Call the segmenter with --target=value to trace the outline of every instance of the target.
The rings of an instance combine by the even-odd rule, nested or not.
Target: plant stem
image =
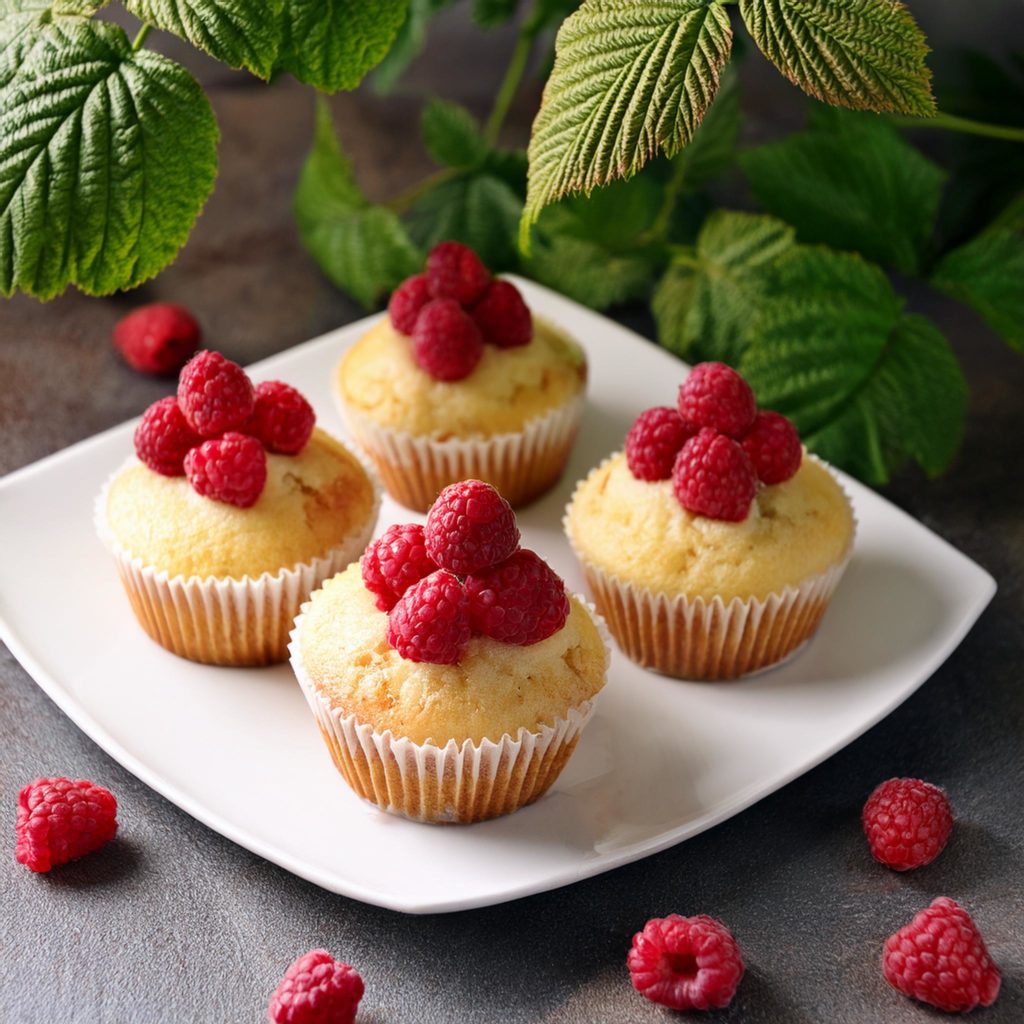
[[[152,25],[148,23],[144,23],[139,30],[131,46],[132,52],[138,51],[142,46],[145,40],[152,28]]]
[[[898,126],[910,128],[935,128],[944,129],[981,136],[1018,142],[1024,142],[1024,127],[991,124],[946,113],[941,111],[931,118],[922,118],[910,116],[892,116],[891,121]]]
[[[492,146],[496,141],[506,115],[518,89],[528,61],[534,38],[534,33],[530,26],[529,17],[517,37],[516,44],[483,132],[486,142]]]
[[[459,175],[461,171],[456,168],[443,168],[434,172],[405,190],[384,204],[389,209],[398,214],[406,213],[421,196],[432,188],[449,180]]]

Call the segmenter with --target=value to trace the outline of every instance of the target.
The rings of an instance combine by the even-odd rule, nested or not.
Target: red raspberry
[[[894,778],[880,784],[869,797],[863,809],[862,822],[874,858],[881,863],[900,871],[920,867],[933,861],[945,847],[953,827],[952,811],[944,791],[929,783],[913,778]]]
[[[19,796],[16,826],[16,860],[35,872],[47,872],[52,868],[95,851],[113,838],[117,830],[116,799],[107,789],[90,781],[59,777],[35,779],[21,789]]]
[[[496,565],[468,576],[465,582],[469,603],[469,621],[474,631],[502,642],[526,646],[540,642],[560,630],[565,624],[570,608],[563,580],[533,551],[521,549]]]
[[[204,437],[213,437],[243,425],[254,410],[254,390],[248,377],[240,366],[216,352],[204,350],[191,359],[181,372],[177,392],[178,402],[191,427]]]
[[[391,525],[380,538],[369,545],[361,559],[361,570],[364,584],[375,596],[375,602],[378,609],[385,612],[390,611],[409,587],[436,571],[438,567],[427,554],[423,527],[417,524]]]
[[[709,428],[705,428],[685,442],[676,460],[672,475],[674,491],[682,506],[692,513],[716,519],[737,522],[746,519],[756,492],[757,479],[749,458],[737,442]]]
[[[691,434],[708,427],[734,438],[740,438],[753,424],[756,411],[754,395],[748,384],[735,370],[720,362],[705,362],[694,367],[680,388],[678,399],[678,411]]]
[[[438,570],[408,588],[389,614],[388,642],[405,659],[417,662],[428,662],[438,664],[454,664],[458,661],[471,634],[467,612],[467,597],[465,588],[456,576],[444,570]]]
[[[419,312],[432,299],[426,274],[419,274],[407,278],[392,294],[388,306],[388,310],[393,327],[398,331],[406,335],[412,335]]]
[[[256,438],[236,432],[228,432],[219,439],[206,441],[189,452],[185,459],[185,473],[196,492],[205,497],[242,508],[250,508],[259,498],[265,485],[267,473],[266,454],[261,443]]]
[[[671,476],[676,457],[690,434],[675,409],[667,407],[655,407],[642,412],[635,421],[627,434],[625,448],[627,463],[633,476],[640,480],[655,481],[667,479]]]
[[[744,964],[737,944],[725,925],[707,916],[684,917],[673,914],[661,919],[651,919],[635,937],[626,961],[634,988],[651,1001],[678,1010],[721,1008],[729,1004],[744,973]]]
[[[454,300],[463,306],[470,306],[481,296],[491,279],[489,271],[471,248],[454,241],[444,241],[433,248],[427,258],[426,273],[431,293],[436,298],[446,298]]]
[[[268,1008],[268,1017],[272,1024],[351,1024],[355,1021],[358,1005],[364,993],[364,984],[358,972],[348,964],[336,960],[324,949],[316,949],[305,954],[293,962],[272,995]]]
[[[463,576],[494,565],[511,555],[518,546],[520,536],[514,513],[509,504],[492,485],[476,480],[465,480],[445,488],[434,502],[428,514],[425,530],[427,553],[441,567]]]
[[[201,329],[191,314],[181,306],[168,303],[154,303],[137,308],[115,324],[113,335],[114,344],[130,367],[142,372],[157,375],[177,372],[183,367],[198,347],[201,340]]]
[[[531,341],[533,333],[532,316],[518,289],[506,280],[494,280],[488,286],[479,300],[472,308],[471,315],[480,331],[484,341],[500,348],[522,347]]]
[[[422,369],[437,380],[452,381],[463,379],[473,371],[482,356],[483,348],[480,332],[473,321],[456,301],[448,299],[435,299],[422,308],[413,331],[412,346],[414,359]]]
[[[154,403],[146,410],[134,434],[134,443],[137,456],[146,466],[158,473],[169,476],[184,475],[184,459],[191,448],[201,443],[202,438],[190,428],[173,395]]]
[[[310,404],[298,390],[280,381],[258,383],[254,390],[255,403],[253,413],[244,426],[244,432],[257,438],[269,452],[287,455],[297,455],[305,446],[311,436],[316,420],[315,414]]]
[[[743,438],[741,443],[752,463],[759,479],[766,485],[779,484],[791,478],[799,469],[802,459],[802,447],[799,435],[791,421],[777,412],[762,411],[757,413],[753,425]]]
[[[1001,979],[999,968],[991,961],[984,941],[970,915],[949,897],[939,897],[927,908],[916,914],[912,921],[887,939],[883,951],[883,973],[890,984],[904,994],[948,1012],[969,1011],[979,1005],[990,1006],[999,994]]]

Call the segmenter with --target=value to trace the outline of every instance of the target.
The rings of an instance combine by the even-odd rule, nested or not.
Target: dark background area
[[[935,483],[909,471],[884,491],[888,497],[989,569],[1001,587],[992,605],[956,653],[912,699],[860,740],[788,787],[714,830],[661,854],[578,885],[495,908],[434,917],[408,917],[328,894],[231,844],[156,795],[105,755],[54,707],[3,647],[0,652],[0,828],[9,852],[0,859],[0,1020],[14,1024],[159,1021],[258,1022],[284,968],[300,952],[321,945],[360,968],[367,985],[361,1024],[438,1021],[519,1024],[612,1024],[673,1018],[632,993],[623,961],[631,935],[653,915],[707,912],[727,922],[743,948],[749,971],[732,1006],[707,1018],[756,1024],[925,1022],[942,1016],[889,990],[879,971],[883,939],[939,894],[953,896],[972,912],[1005,974],[1002,995],[979,1021],[1024,1021],[1024,756],[1021,682],[1024,540],[1020,471],[1024,364],[967,309],[918,287],[910,289],[911,305],[931,316],[953,342],[973,388],[969,427],[963,450],[948,475]],[[287,78],[268,88],[156,33],[149,41],[195,69],[208,89],[222,132],[218,185],[185,250],[171,269],[133,293],[101,301],[70,293],[44,306],[24,297],[0,302],[0,474],[17,468],[140,412],[170,386],[135,375],[116,358],[109,341],[113,322],[139,303],[161,299],[187,304],[203,323],[208,344],[247,364],[363,315],[327,281],[297,242],[290,196],[311,136],[312,93]],[[340,133],[372,198],[392,196],[433,169],[416,138],[423,97],[436,92],[484,116],[512,45],[512,32],[479,33],[461,4],[434,23],[426,50],[394,94],[383,98],[367,88],[331,99]],[[34,876],[12,860],[15,805],[19,786],[41,773],[95,778],[118,795],[123,826],[117,841],[88,859],[46,876]],[[950,846],[933,865],[902,876],[873,864],[860,831],[859,810],[874,784],[894,774],[918,775],[948,788],[958,821]],[[909,4],[929,38],[939,98],[957,91],[965,46],[999,58],[1024,44],[1024,6],[1003,0],[915,3]],[[747,143],[770,138],[799,124],[804,106],[800,96],[749,47],[742,69]],[[524,143],[541,85],[536,79],[522,92],[507,123],[507,142]],[[960,141],[939,132],[921,132],[920,141],[932,153],[946,157]],[[642,309],[617,315],[650,336],[651,323]]]

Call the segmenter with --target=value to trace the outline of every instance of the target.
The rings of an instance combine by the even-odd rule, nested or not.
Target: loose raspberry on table
[[[244,432],[257,438],[267,450],[279,454],[296,455],[304,448],[312,433],[316,419],[312,406],[298,390],[280,381],[258,383],[254,390],[255,405],[252,414],[244,426]]]
[[[739,438],[754,424],[756,405],[753,393],[746,381],[733,369],[721,362],[705,362],[694,367],[680,388],[678,399],[678,411],[690,433],[695,433],[707,426],[733,438]]]
[[[678,1010],[721,1008],[729,1004],[744,973],[744,965],[737,942],[723,924],[705,915],[686,917],[673,914],[661,919],[651,919],[634,938],[627,962],[634,988],[651,1001]]]
[[[243,425],[252,414],[255,402],[254,389],[243,369],[217,352],[205,350],[196,355],[183,369],[179,379],[177,395],[179,404],[190,425],[203,437],[213,437]]]
[[[388,310],[392,324],[397,331],[411,336],[420,311],[433,298],[426,274],[418,274],[405,279],[392,294],[388,306]]]
[[[431,293],[434,297],[451,299],[463,306],[470,306],[480,298],[492,278],[489,271],[474,251],[463,244],[453,241],[444,241],[435,246],[428,255],[426,266],[426,274]]]
[[[625,445],[627,464],[633,476],[640,480],[651,481],[665,480],[671,477],[676,457],[690,434],[677,411],[668,407],[655,407],[642,412],[634,422],[627,435]]]
[[[940,896],[927,908],[919,912],[909,923],[887,939],[883,950],[883,973],[888,982],[903,994],[949,1012],[969,1011],[979,1005],[989,1006],[997,999],[1001,983],[1000,969],[992,962],[983,939],[970,915],[952,899]]]
[[[134,435],[134,444],[137,457],[148,467],[158,473],[169,476],[184,476],[184,460],[189,450],[202,442],[202,438],[192,430],[180,409],[174,396],[169,396],[154,403],[145,411]]]
[[[470,312],[480,331],[484,341],[500,348],[510,348],[524,346],[531,341],[533,334],[533,325],[531,313],[518,289],[510,282],[503,280],[493,280]]]
[[[114,345],[132,368],[145,373],[160,375],[179,371],[197,349],[201,340],[200,326],[190,312],[181,306],[169,303],[154,303],[137,308],[115,324],[113,335]]]
[[[440,493],[428,513],[425,534],[428,555],[440,566],[462,576],[479,571],[504,560],[518,548],[520,535],[512,508],[493,486],[478,480],[465,480],[447,487]]]
[[[249,508],[257,502],[265,485],[267,474],[266,454],[262,445],[256,438],[236,432],[228,432],[219,439],[206,441],[191,450],[185,458],[185,473],[193,487],[200,495],[241,508]]]
[[[953,827],[952,811],[947,797],[942,789],[919,779],[907,778],[893,778],[882,783],[872,792],[863,808],[862,821],[872,854],[877,861],[899,871],[920,867],[933,861],[945,847]]]
[[[533,551],[520,549],[496,565],[467,576],[465,583],[469,604],[469,622],[474,631],[498,641],[525,646],[537,643],[551,636],[563,627],[569,615],[570,607],[563,580]]]
[[[737,522],[746,519],[756,493],[757,479],[749,458],[737,442],[709,428],[705,428],[685,442],[675,462],[672,475],[674,492],[684,508],[695,514],[721,520]]]
[[[775,411],[762,411],[757,413],[753,425],[740,441],[751,462],[760,481],[767,485],[779,484],[793,477],[802,463],[802,447],[799,434],[790,420]]]
[[[117,830],[117,802],[109,790],[90,781],[57,777],[36,779],[22,788],[19,795],[16,828],[16,860],[35,872],[47,872],[52,868],[95,851],[113,838]]]
[[[272,1024],[351,1024],[355,1020],[359,1003],[364,993],[364,984],[358,972],[351,966],[335,959],[324,949],[315,949],[303,955],[291,964],[271,997],[268,1008],[268,1017]]]
[[[431,574],[409,588],[389,612],[388,642],[402,657],[412,661],[440,664],[454,664],[458,661],[471,634],[468,618],[468,603],[465,587],[455,575],[443,569]]]
[[[375,596],[375,602],[378,609],[385,612],[390,611],[409,587],[437,570],[439,566],[427,555],[424,528],[418,524],[391,525],[380,538],[369,545],[361,558],[361,573],[365,585]]]
[[[412,337],[412,350],[415,361],[429,375],[440,381],[455,381],[467,377],[477,365],[483,353],[483,345],[479,330],[474,322],[458,303],[450,299],[435,299],[423,307],[416,322]]]

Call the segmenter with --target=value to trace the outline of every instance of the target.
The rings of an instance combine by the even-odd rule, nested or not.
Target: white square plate
[[[792,663],[747,681],[720,685],[681,682],[644,672],[616,651],[596,713],[562,777],[541,801],[506,818],[467,827],[424,826],[381,813],[353,796],[336,772],[288,666],[257,670],[212,668],[190,663],[161,650],[136,625],[109,558],[92,531],[92,503],[103,482],[130,451],[134,423],[124,424],[0,480],[0,635],[45,692],[97,743],[138,777],[206,825],[322,888],[409,913],[441,912],[488,905],[565,885],[667,848],[735,814],[832,755],[899,705],[947,658],[991,599],[996,584],[983,569],[873,492],[844,477],[860,524],[853,560],[815,639]],[[517,280],[533,309],[564,326],[584,344],[590,361],[589,405],[571,464],[559,488],[519,515],[525,543],[539,551],[580,592],[583,581],[561,532],[560,518],[575,481],[620,444],[631,420],[644,407],[671,402],[685,369],[675,358],[611,321],[532,283]],[[253,366],[256,379],[283,378],[305,391],[327,430],[344,434],[328,390],[331,372],[341,354],[376,318],[368,318]],[[378,528],[415,517],[386,498]]]

